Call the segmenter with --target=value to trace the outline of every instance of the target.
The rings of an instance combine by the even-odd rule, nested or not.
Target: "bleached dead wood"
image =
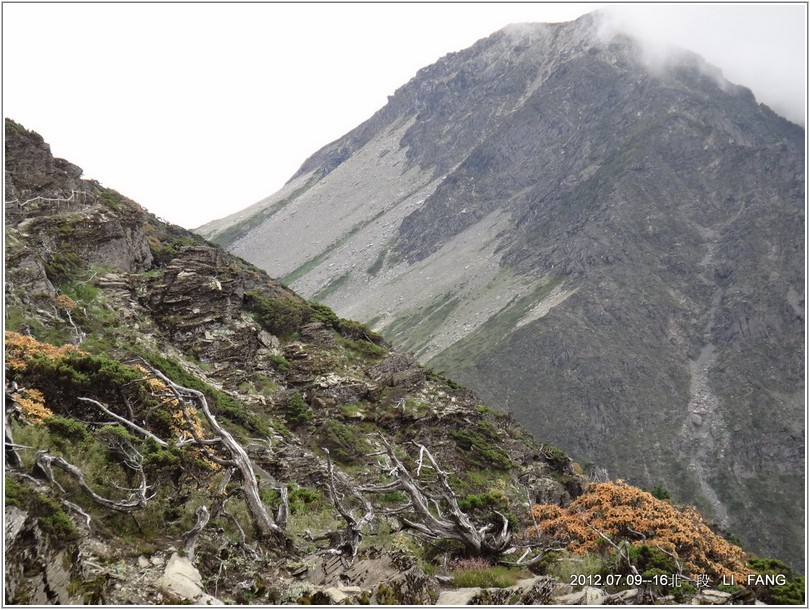
[[[116,511],[130,513],[145,507],[151,496],[147,495],[148,489],[146,478],[140,463],[133,463],[129,460],[125,461],[127,465],[139,474],[140,483],[138,488],[126,490],[130,492],[130,496],[123,500],[114,500],[101,495],[91,488],[85,480],[85,476],[81,469],[60,457],[54,456],[43,450],[36,452],[35,463],[40,472],[44,474],[48,481],[64,493],[64,489],[54,476],[53,469],[55,467],[67,473],[94,501],[102,506]],[[138,459],[141,456],[136,452]]]
[[[285,546],[291,546],[291,541],[284,531],[277,523],[262,501],[259,493],[257,480],[252,463],[244,448],[234,438],[217,420],[211,411],[206,398],[202,392],[178,384],[147,363],[146,368],[167,386],[183,410],[184,417],[189,421],[188,406],[194,406],[204,417],[228,457],[224,459],[214,454],[206,448],[209,439],[202,439],[194,430],[194,425],[189,426],[190,432],[206,456],[216,463],[227,466],[233,466],[241,477],[241,492],[256,527],[262,536],[274,539]]]
[[[6,464],[13,468],[22,468],[22,461],[17,449],[21,447],[14,443],[11,427],[11,417],[20,410],[14,399],[14,395],[18,390],[16,382],[13,382],[5,387],[4,433],[4,449]]]
[[[90,398],[84,397],[79,397],[77,400],[91,404],[97,407],[113,419],[134,431],[154,441],[160,446],[164,448],[168,447],[168,443],[164,440],[126,418],[115,413],[100,402]]]
[[[340,555],[349,563],[353,562],[356,557],[363,535],[362,531],[372,520],[374,516],[374,510],[371,504],[359,491],[342,473],[336,472],[328,449],[323,448],[326,454],[327,473],[328,477],[327,482],[330,497],[336,509],[346,523],[346,527],[340,530],[315,537],[308,531],[309,539],[313,541],[328,540],[330,544],[327,548],[321,549],[321,553]],[[362,517],[357,518],[353,512],[345,506],[341,499],[341,495],[337,488],[338,481],[359,501],[364,511]]]
[[[205,505],[201,505],[195,510],[196,520],[194,527],[183,535],[183,542],[185,551],[189,561],[194,562],[197,540],[210,519],[210,513]]]
[[[406,504],[388,511],[398,517],[406,529],[423,538],[431,540],[446,539],[460,541],[471,554],[495,557],[510,549],[511,534],[508,521],[502,513],[494,511],[501,523],[474,524],[469,517],[458,505],[458,497],[448,482],[448,473],[441,468],[431,453],[424,445],[413,443],[419,450],[418,463],[415,475],[419,476],[424,468],[435,472],[435,480],[427,481],[414,478],[396,454],[392,445],[384,436],[379,436],[391,464],[389,475],[397,477],[394,482],[381,486],[367,486],[358,488],[359,492],[374,493],[400,491],[406,494],[409,500]]]

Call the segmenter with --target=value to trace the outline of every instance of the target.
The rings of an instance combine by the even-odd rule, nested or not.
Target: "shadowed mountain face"
[[[363,320],[396,344],[468,384],[493,404],[512,411],[537,437],[557,443],[579,459],[607,466],[611,474],[644,486],[665,485],[676,500],[694,502],[754,549],[802,565],[804,474],[804,130],[779,117],[694,54],[677,50],[653,64],[640,44],[623,36],[601,35],[598,15],[589,15],[568,24],[511,26],[422,70],[367,122],[313,155],[282,190],[242,212],[200,228],[201,233],[284,280],[303,295],[327,303],[341,315]]]

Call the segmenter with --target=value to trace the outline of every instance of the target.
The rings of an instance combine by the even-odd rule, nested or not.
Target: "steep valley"
[[[378,333],[297,295],[255,267],[185,229],[164,223],[127,197],[83,176],[80,167],[52,156],[42,136],[5,119],[5,329],[4,592],[6,604],[201,605],[236,604],[474,604],[803,603],[804,581],[784,562],[752,556],[692,508],[671,502],[659,486],[650,492],[606,477],[599,465],[579,465],[550,442],[539,443],[510,416],[485,406],[477,395],[405,354],[391,351]],[[554,282],[536,282],[479,327],[496,334],[528,329],[580,294]],[[705,369],[717,355],[708,347],[695,361],[694,393],[709,392]],[[494,271],[487,283],[505,290],[520,286],[516,276]],[[716,405],[709,393],[689,408],[709,420]],[[774,582],[748,584],[749,574]],[[741,585],[717,590],[732,578]]]
[[[4,596],[9,605],[90,604],[114,605],[325,604],[424,605],[463,602],[473,604],[802,603],[804,583],[786,563],[754,556],[688,506],[673,503],[662,488],[645,491],[621,481],[609,481],[598,465],[579,465],[552,443],[539,443],[510,416],[487,407],[476,394],[404,353],[391,351],[381,336],[317,303],[305,300],[259,269],[185,229],[165,223],[122,194],[82,176],[80,167],[52,156],[44,138],[7,118],[5,122],[5,325]],[[502,305],[490,332],[529,328],[578,295],[553,282],[538,282]],[[486,282],[509,289],[519,286],[518,276],[495,272]],[[771,584],[747,583],[748,575],[771,578]],[[743,584],[717,590],[729,578]],[[701,414],[713,405],[708,402],[693,407]],[[706,385],[698,368],[694,387]]]
[[[591,463],[642,487],[665,486],[677,500],[693,503],[754,550],[804,567],[804,438],[805,190],[804,130],[758,103],[747,88],[727,82],[718,70],[687,50],[673,50],[658,65],[645,62],[640,43],[624,34],[606,35],[596,12],[570,23],[512,25],[423,69],[366,122],[310,157],[282,190],[239,213],[200,227],[197,232],[279,278],[306,297],[329,305],[338,315],[360,320],[398,347],[471,388],[493,407],[513,414],[535,437],[563,447],[582,464]]]

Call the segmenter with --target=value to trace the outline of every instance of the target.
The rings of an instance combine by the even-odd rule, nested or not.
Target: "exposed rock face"
[[[719,71],[687,51],[672,52],[659,66],[645,63],[636,42],[624,36],[603,37],[597,13],[566,24],[511,26],[418,72],[377,114],[344,137],[314,154],[280,192],[242,212],[202,227],[199,231],[342,314],[367,322],[401,348],[468,384],[493,404],[510,410],[537,435],[642,486],[665,485],[677,500],[694,502],[758,551],[803,566],[804,392],[804,131],[757,103],[748,89],[725,81]]]
[[[360,558],[349,567],[338,558],[327,558],[321,561],[318,566],[307,574],[307,580],[324,592],[320,595],[309,593],[312,603],[360,603],[382,605],[430,605],[436,603],[439,593],[439,587],[437,581],[423,572],[412,559],[400,553],[391,553],[372,550],[367,557]],[[352,588],[348,589],[340,585],[349,582],[353,583]]]
[[[69,590],[69,585],[73,577],[72,568],[75,546],[71,545],[67,547],[56,540],[52,540],[36,525],[36,520],[15,506],[8,506],[5,511],[5,526],[6,558],[15,558],[11,565],[6,564],[6,597],[21,603],[37,605],[85,603],[84,599]]]

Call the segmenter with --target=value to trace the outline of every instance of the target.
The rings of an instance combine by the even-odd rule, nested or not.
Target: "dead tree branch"
[[[14,395],[18,390],[16,382],[12,382],[10,386],[5,386],[5,404],[4,427],[4,449],[6,464],[13,468],[19,469],[23,467],[22,459],[16,449],[22,446],[14,444],[11,427],[11,417],[20,410],[14,399]]]
[[[393,510],[405,527],[418,536],[430,540],[449,539],[461,542],[469,552],[476,555],[497,556],[508,550],[511,537],[508,521],[504,515],[495,511],[500,523],[488,523],[482,526],[476,526],[459,506],[457,497],[448,480],[448,473],[442,469],[428,449],[424,445],[413,443],[419,450],[417,477],[423,469],[430,468],[436,475],[436,479],[428,482],[416,480],[396,455],[393,447],[385,437],[380,435],[381,441],[392,465],[388,474],[398,477],[394,483],[378,487],[364,487],[359,490],[374,493],[389,491],[403,491],[408,497],[410,502]]]
[[[152,496],[147,495],[148,487],[143,469],[137,464],[135,470],[139,473],[140,483],[138,488],[132,491],[129,498],[125,500],[112,500],[97,493],[88,485],[81,469],[59,457],[54,456],[43,450],[36,452],[35,463],[39,470],[44,474],[48,481],[64,493],[64,489],[55,478],[52,467],[56,467],[63,471],[76,481],[81,488],[88,493],[95,502],[105,507],[116,511],[128,513],[134,512],[146,506]],[[128,467],[135,466],[127,462]]]
[[[77,505],[63,498],[61,503],[71,510],[77,513],[85,519],[86,527],[90,527],[92,520],[89,514],[84,511]]]
[[[239,522],[231,513],[226,510],[226,503],[228,498],[224,498],[218,509],[218,514],[228,518],[238,531],[239,535],[239,539],[238,546],[246,557],[250,557],[252,560],[256,560],[260,557],[257,552],[247,544],[245,533]]]
[[[280,503],[277,510],[276,521],[279,527],[286,530],[287,523],[289,518],[289,492],[287,486],[283,486],[276,488],[279,492],[280,496]]]
[[[96,406],[106,414],[125,426],[146,437],[154,441],[160,446],[164,448],[168,447],[168,443],[164,440],[126,418],[116,414],[100,402],[90,398],[84,397],[79,397],[78,400],[92,404]]]
[[[183,541],[184,549],[189,560],[193,563],[195,554],[197,541],[200,535],[210,519],[210,513],[205,505],[200,505],[196,510],[197,519],[194,527],[183,535]]]
[[[626,544],[618,545],[600,530],[591,524],[584,518],[580,516],[580,520],[588,527],[598,534],[598,535],[612,546],[626,562],[633,575],[639,577],[640,575],[637,569],[630,559],[626,551]]]
[[[346,528],[316,537],[307,532],[311,541],[328,540],[331,545],[319,552],[323,553],[340,555],[349,563],[353,562],[356,557],[362,537],[362,531],[372,520],[374,516],[374,510],[371,504],[345,476],[335,471],[328,448],[323,448],[326,454],[326,462],[328,478],[327,482],[330,497],[336,509],[346,523]],[[337,489],[338,481],[360,502],[364,510],[363,516],[358,519],[341,501],[341,496]]]
[[[637,598],[641,604],[652,601],[654,596],[652,591],[647,584],[643,583],[643,580],[638,570],[631,560],[627,551],[628,542],[624,541],[620,544],[617,544],[612,540],[607,535],[591,524],[584,518],[581,515],[580,518],[586,526],[590,528],[597,533],[600,537],[606,541],[618,552],[620,557],[624,559],[633,575],[637,577],[642,584],[639,585]]]
[[[193,405],[202,413],[209,427],[220,440],[222,446],[231,458],[224,460],[213,455],[194,431],[193,425],[190,431],[195,440],[205,454],[216,462],[228,466],[234,466],[241,476],[242,490],[247,506],[255,525],[262,536],[274,539],[287,547],[292,543],[285,532],[276,522],[260,498],[256,475],[249,457],[244,449],[225,428],[221,426],[211,411],[205,395],[198,390],[181,386],[147,363],[145,363],[148,370],[165,384],[174,395],[180,405]]]

